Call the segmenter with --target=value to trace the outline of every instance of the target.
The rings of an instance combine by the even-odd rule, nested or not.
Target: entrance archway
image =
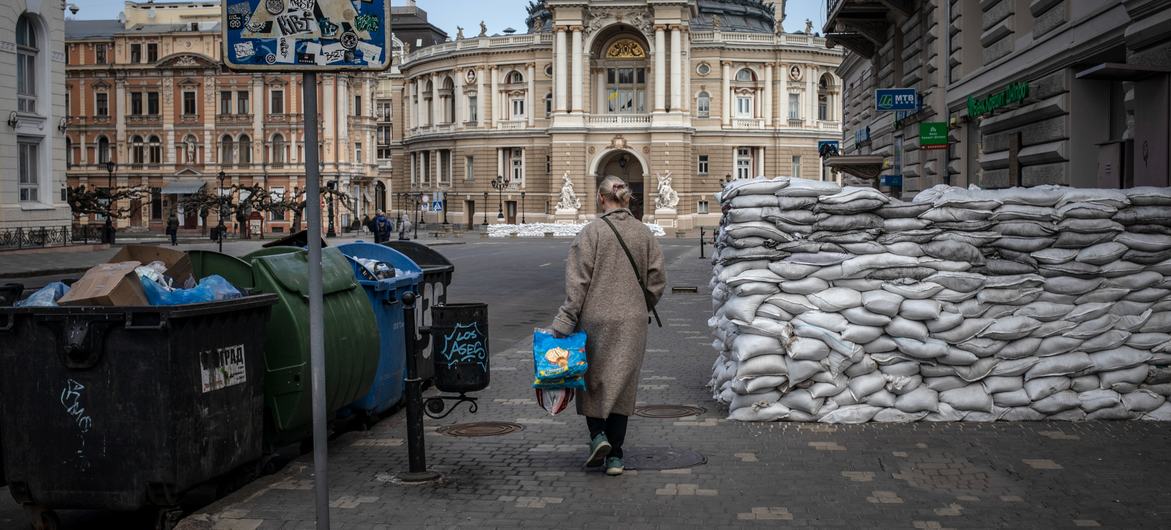
[[[594,186],[590,193],[591,200],[602,179],[608,176],[616,176],[623,179],[629,186],[633,195],[630,207],[632,214],[641,221],[644,213],[644,178],[648,173],[648,168],[644,159],[634,151],[623,149],[615,149],[601,155],[594,162],[591,173],[594,178]]]

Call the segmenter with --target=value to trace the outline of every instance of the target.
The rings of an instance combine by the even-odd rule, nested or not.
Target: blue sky
[[[457,26],[462,26],[469,35],[477,32],[480,19],[485,21],[491,33],[499,33],[508,26],[524,33],[525,8],[530,0],[417,0],[418,5],[429,14],[430,21],[454,37]],[[788,0],[788,16],[785,23],[786,31],[802,31],[806,17],[814,22],[815,31],[819,31],[824,22],[824,12],[826,4],[824,0]],[[66,0],[79,6],[80,10],[76,18],[83,19],[111,19],[116,17],[123,8],[124,0]],[[394,0],[394,5],[405,5],[407,0]]]

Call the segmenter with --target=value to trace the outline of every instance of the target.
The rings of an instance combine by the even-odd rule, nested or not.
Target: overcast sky
[[[481,18],[485,21],[491,34],[499,33],[510,26],[523,34],[525,26],[526,8],[529,0],[418,0],[417,4],[429,14],[430,21],[454,38],[457,26],[463,26],[467,35],[478,33],[478,25]],[[826,5],[825,0],[788,0],[788,16],[785,22],[785,31],[802,31],[807,18],[813,20],[815,31],[820,32],[825,18],[824,13]],[[123,10],[124,0],[66,0],[80,7],[76,19],[114,19]],[[405,5],[407,0],[394,0],[394,5]]]

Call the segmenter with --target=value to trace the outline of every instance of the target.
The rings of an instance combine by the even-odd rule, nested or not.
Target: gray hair
[[[604,178],[599,185],[598,192],[603,199],[620,205],[623,207],[628,207],[632,198],[632,193],[627,183],[617,176],[610,175]]]

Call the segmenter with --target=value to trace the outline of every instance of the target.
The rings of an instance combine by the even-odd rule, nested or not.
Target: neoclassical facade
[[[835,74],[842,52],[826,48],[824,40],[808,33],[780,33],[781,8],[759,0],[542,0],[530,8],[527,33],[488,36],[486,30],[460,30],[454,41],[410,51],[395,74],[381,77],[378,97],[396,100],[401,113],[388,152],[393,170],[392,209],[410,210],[419,199],[428,219],[468,225],[502,222],[585,221],[597,214],[592,199],[597,180],[610,174],[627,179],[639,200],[633,209],[644,217],[683,229],[718,223],[719,211],[712,197],[727,179],[785,175],[819,178],[824,175],[817,151],[818,141],[840,139],[841,81]],[[583,203],[575,212],[556,211],[566,175]],[[660,181],[670,175],[671,187],[662,189]]]

